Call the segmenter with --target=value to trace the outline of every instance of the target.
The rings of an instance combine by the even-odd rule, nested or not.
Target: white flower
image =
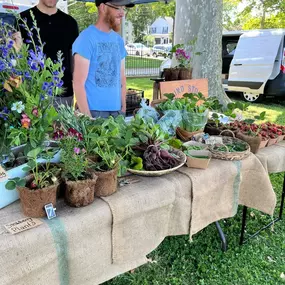
[[[19,101],[14,103],[13,102],[11,110],[14,111],[16,111],[20,114],[24,111],[25,107],[22,102],[23,101]]]
[[[14,68],[17,64],[17,61],[15,59],[11,59],[11,63]]]

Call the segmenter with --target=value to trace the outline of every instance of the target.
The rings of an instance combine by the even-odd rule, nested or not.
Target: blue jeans
[[[90,110],[91,114],[93,118],[100,118],[98,117],[105,118],[109,118],[107,117],[111,116],[115,118],[120,115],[123,115],[125,118],[125,113],[124,113],[121,111],[102,111]]]

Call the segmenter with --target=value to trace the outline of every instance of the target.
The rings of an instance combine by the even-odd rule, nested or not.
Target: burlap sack
[[[261,138],[258,136],[250,136],[240,133],[242,132],[237,132],[236,135],[236,137],[246,142],[250,145],[251,152],[255,154],[259,150],[261,142]]]

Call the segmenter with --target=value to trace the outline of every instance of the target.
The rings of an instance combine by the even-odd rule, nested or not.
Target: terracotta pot
[[[267,147],[272,145],[275,144],[276,144],[277,140],[277,138],[272,138],[274,139],[270,138],[268,142]]]
[[[75,181],[66,181],[65,184],[65,201],[69,206],[74,207],[81,207],[86,206],[92,203],[94,200],[95,184],[96,186],[97,176],[93,173],[91,174],[90,174],[92,179],[81,180]]]
[[[108,171],[104,172],[96,171],[94,172],[98,177],[95,189],[95,196],[100,197],[102,197],[109,196],[116,192],[117,188],[117,178],[118,170],[116,167],[115,169]]]
[[[183,68],[179,68],[179,73],[178,80],[187,80],[192,78],[192,69]]]
[[[51,203],[52,203],[54,207],[56,205],[57,189],[59,184],[55,184],[48,187],[46,187],[42,189],[32,190],[26,187],[16,187],[19,192],[21,203],[22,210],[24,215],[30,217],[34,218],[38,218],[45,217],[46,215],[44,208],[45,205]],[[27,183],[31,182],[30,178]]]

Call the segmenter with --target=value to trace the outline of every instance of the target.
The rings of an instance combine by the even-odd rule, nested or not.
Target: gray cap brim
[[[109,0],[111,1],[107,1],[111,4],[117,5],[118,6],[125,6],[129,8],[133,7],[134,5],[134,0]]]

